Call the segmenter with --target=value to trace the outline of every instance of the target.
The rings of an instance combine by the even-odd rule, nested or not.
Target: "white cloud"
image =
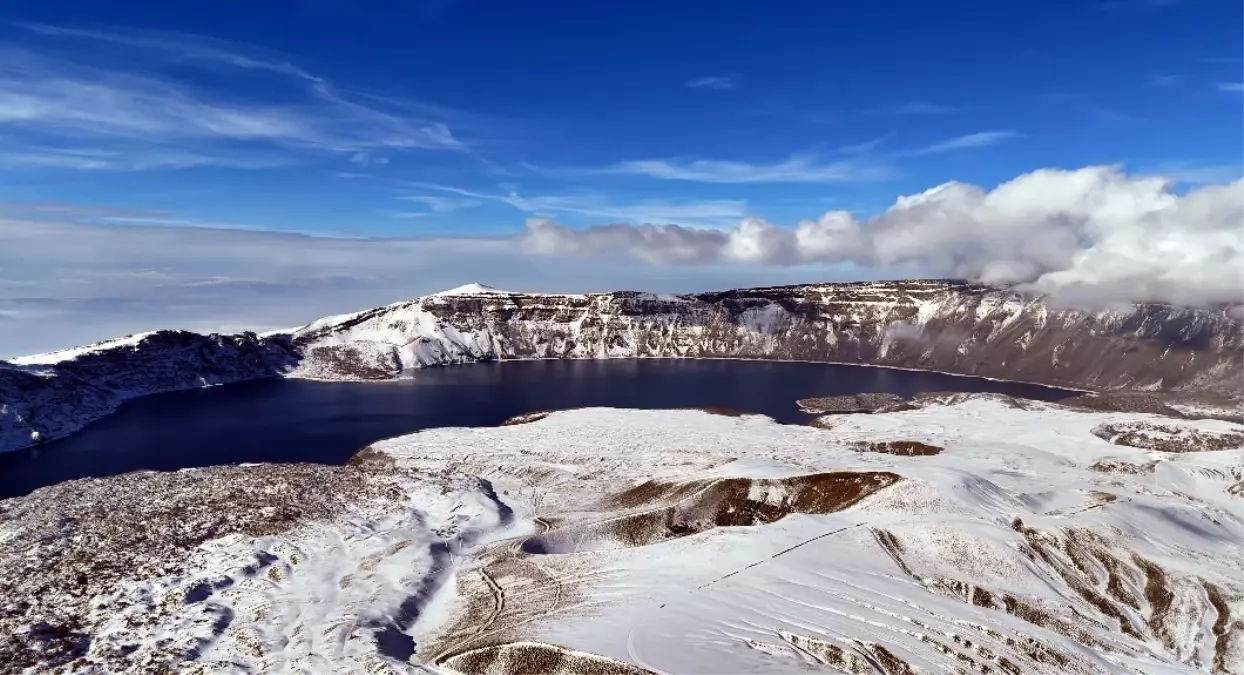
[[[901,116],[946,115],[961,112],[958,108],[922,101],[913,101],[871,111],[875,113]]]
[[[1239,301],[1244,294],[1239,272],[1244,268],[1244,234],[1238,226],[1244,217],[1244,182],[1199,188],[1181,196],[1164,177],[1128,176],[1114,167],[1091,167],[1075,171],[1043,170],[1023,175],[990,191],[963,183],[949,183],[910,197],[900,197],[891,208],[871,220],[861,221],[849,212],[835,211],[786,229],[757,219],[747,219],[731,231],[693,231],[675,226],[607,226],[573,230],[542,220],[529,221],[525,243],[529,251],[546,254],[626,256],[649,262],[695,264],[730,262],[791,265],[824,262],[849,262],[865,268],[915,270],[917,274],[960,277],[1000,284],[1020,284],[1087,302],[1154,300],[1191,303]]]
[[[452,198],[437,196],[409,195],[398,196],[398,200],[409,201],[423,204],[436,213],[449,213],[460,209],[478,206],[482,203],[479,199],[469,198]]]
[[[552,262],[542,256],[524,255],[516,237],[380,239],[334,238],[272,232],[161,226],[151,221],[142,226],[104,226],[79,222],[31,219],[98,215],[75,208],[32,204],[5,210],[7,214],[25,213],[26,220],[0,215],[0,358],[60,348],[143,330],[178,328],[200,331],[285,329],[323,316],[375,306],[473,282],[531,291],[574,292],[621,289],[686,292],[735,286],[812,282],[834,276],[823,268],[712,265],[649,267],[626,260],[564,259]]]
[[[730,76],[709,76],[690,80],[685,83],[686,87],[694,89],[729,90],[736,89],[738,85],[737,78]]]
[[[1223,82],[1218,84],[1218,89],[1222,91],[1231,92],[1244,92],[1244,83],[1238,82]]]
[[[358,166],[366,168],[373,166],[382,166],[389,163],[388,157],[378,156],[364,152],[357,152],[349,158],[349,162]]]
[[[415,149],[462,150],[464,146],[446,124],[447,113],[427,105],[424,110],[383,108],[343,94],[326,80],[286,62],[247,53],[243,47],[199,37],[157,33],[110,33],[34,25],[27,28],[48,41],[70,40],[78,47],[76,60],[67,60],[16,47],[0,48],[0,127],[8,150],[5,164],[88,169],[144,169],[221,164],[231,166],[257,165],[247,155],[310,151],[346,153],[351,161],[362,166],[387,161],[376,152]],[[227,92],[170,75],[169,66],[217,69],[233,83],[243,78],[267,78],[251,89],[232,87]],[[90,157],[91,153],[123,155],[121,159]]]
[[[944,140],[916,149],[898,153],[896,154],[911,156],[929,155],[990,146],[1020,136],[1014,131],[983,131]]]
[[[1178,84],[1183,81],[1183,76],[1174,74],[1155,73],[1150,75],[1146,81],[1147,86],[1154,87],[1170,87]]]
[[[321,315],[368,307],[474,281],[512,288],[551,291],[638,290],[681,291],[839,279],[908,276],[958,277],[1036,289],[1072,303],[1097,304],[1133,301],[1190,303],[1239,302],[1244,296],[1244,180],[1176,192],[1169,179],[1102,166],[1069,171],[1043,168],[990,189],[954,182],[899,199],[882,214],[864,220],[847,211],[832,211],[786,228],[755,218],[736,219],[732,229],[716,230],[673,225],[619,224],[573,229],[544,218],[530,218],[516,235],[467,238],[353,239],[159,224],[181,220],[166,214],[48,204],[0,204],[0,354],[15,355],[151,328],[176,327],[205,330],[223,326],[273,328],[299,324]],[[587,198],[496,196],[443,186],[447,194],[572,212],[621,211],[637,217],[645,207],[665,212],[677,207],[698,216],[718,210],[702,204],[620,206]],[[91,223],[106,219],[144,226],[103,226]],[[729,203],[720,210],[742,212]]]
[[[843,161],[822,163],[813,155],[795,155],[783,161],[769,164],[756,164],[739,161],[702,159],[683,162],[663,159],[640,160],[624,162],[604,170],[605,173],[641,175],[656,179],[716,183],[830,183],[881,180],[891,177],[894,172],[886,166],[850,161]]]
[[[626,203],[619,203],[597,193],[527,196],[512,187],[504,193],[494,194],[454,187],[427,183],[410,183],[415,187],[444,192],[470,198],[504,203],[523,212],[537,215],[572,214],[611,219],[632,223],[675,223],[689,226],[714,228],[731,226],[747,214],[747,206],[744,200],[694,200],[688,201],[644,200]]]

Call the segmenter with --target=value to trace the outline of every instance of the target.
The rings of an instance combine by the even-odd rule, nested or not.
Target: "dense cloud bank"
[[[959,277],[1051,293],[1061,303],[1094,306],[1114,302],[1165,301],[1186,304],[1239,302],[1244,294],[1244,183],[1203,187],[1181,195],[1161,178],[1128,176],[1109,166],[1070,171],[1040,170],[989,190],[954,182],[899,200],[883,214],[864,220],[842,210],[784,228],[759,219],[747,219],[728,232],[675,225],[607,225],[575,230],[547,220],[531,220],[513,236],[363,239],[196,227],[102,225],[85,208],[46,206],[40,217],[0,218],[0,358],[70,346],[141,330],[184,328],[198,331],[282,328],[327,315],[378,305],[476,281],[523,291],[587,292],[623,289],[674,292],[827,281],[923,277]]]
[[[830,211],[817,220],[804,220],[793,228],[782,228],[752,217],[730,231],[694,229],[673,225],[607,225],[575,231],[544,219],[529,220],[523,241],[526,251],[548,255],[599,256],[626,255],[645,262],[669,265],[722,263],[791,265],[824,262],[850,262],[865,268],[882,269],[902,266],[927,276],[958,277],[994,284],[1011,284],[1055,295],[1072,303],[1159,301],[1194,304],[1241,301],[1244,264],[1244,182],[1202,187],[1180,195],[1165,178],[1129,176],[1114,167],[1092,167],[1071,171],[1046,169],[1025,174],[990,191],[954,181],[913,196],[901,197],[881,215],[864,221],[845,211]]]

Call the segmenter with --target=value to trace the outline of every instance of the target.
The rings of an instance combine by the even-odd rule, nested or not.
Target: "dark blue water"
[[[595,406],[662,408],[713,406],[766,414],[782,422],[801,423],[812,419],[795,406],[799,398],[866,392],[885,392],[908,396],[925,391],[993,392],[1046,400],[1060,399],[1072,392],[1038,386],[928,373],[842,365],[716,360],[587,360],[489,363],[422,370],[414,380],[376,383],[332,383],[274,379],[150,396],[127,402],[114,414],[92,424],[75,435],[32,450],[0,455],[0,498],[23,495],[37,488],[75,478],[110,475],[143,469],[165,470],[244,462],[302,462],[341,463],[374,440],[430,427],[495,425],[515,415],[537,410]]]

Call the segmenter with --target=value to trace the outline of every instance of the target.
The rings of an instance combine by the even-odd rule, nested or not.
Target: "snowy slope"
[[[993,396],[958,394],[900,412],[833,416],[820,428],[780,425],[759,416],[727,417],[695,411],[580,410],[538,415],[501,428],[432,430],[374,443],[346,467],[282,466],[233,467],[77,481],[0,504],[0,640],[0,673],[35,673],[61,662],[68,673],[153,672],[159,666],[190,673],[494,673],[541,665],[540,672],[691,673],[1244,673],[1244,574],[1240,567],[1244,427],[1226,422],[1078,410]],[[1155,428],[1200,443],[1161,453],[1102,439],[1101,429]]]

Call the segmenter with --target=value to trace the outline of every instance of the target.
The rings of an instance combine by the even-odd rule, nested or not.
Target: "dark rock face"
[[[129,344],[81,350],[79,355],[54,363],[22,365],[0,362],[0,451],[16,449],[66,435],[113,411],[123,400],[147,394],[221,384],[281,374],[294,366],[298,359],[288,336],[261,338],[252,333],[237,335],[202,335],[181,331],[160,331]]]

